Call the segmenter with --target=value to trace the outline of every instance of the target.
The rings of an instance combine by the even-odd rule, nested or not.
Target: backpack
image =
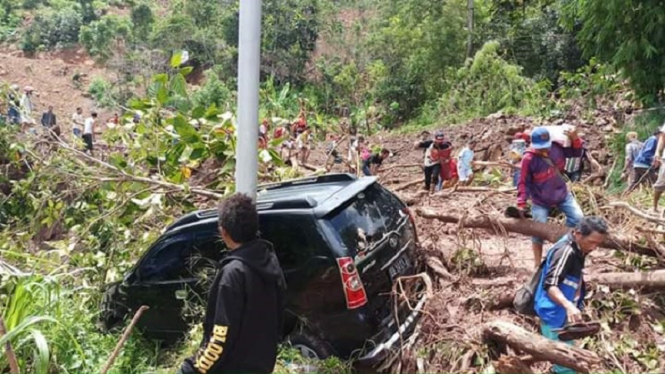
[[[531,280],[523,285],[515,294],[513,301],[513,307],[518,313],[529,316],[536,316],[535,307],[535,294],[540,281],[545,263],[548,259],[545,259],[533,275]]]

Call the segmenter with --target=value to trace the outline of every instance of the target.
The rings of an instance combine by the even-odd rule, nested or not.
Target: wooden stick
[[[510,346],[520,351],[531,355],[535,358],[546,360],[559,365],[570,368],[578,372],[587,373],[597,370],[601,364],[601,360],[596,353],[558,341],[547,339],[539,334],[533,333],[506,321],[497,320],[486,324],[483,329],[483,338],[488,341],[499,342]]]
[[[654,270],[656,271],[638,272],[614,272],[595,274],[590,274],[585,277],[585,281],[608,286],[612,288],[637,288],[641,287],[656,288],[661,288],[665,287],[665,270]]]
[[[424,178],[419,178],[421,179],[414,180],[401,185],[394,188],[393,191],[399,191],[404,190],[410,187],[424,182]]]
[[[5,345],[5,351],[8,361],[10,368],[10,374],[19,374],[19,368],[16,356],[9,341],[7,341]],[[4,336],[7,333],[4,321],[0,316],[0,337]]]
[[[379,172],[385,172],[394,169],[408,168],[417,167],[421,167],[423,166],[422,163],[416,163],[412,164],[398,164],[389,166],[380,170]]]
[[[114,350],[107,360],[103,368],[100,373],[102,374],[106,374],[116,359],[125,343],[128,339],[134,327],[144,312],[150,308],[148,306],[142,305],[135,314],[132,320],[128,326],[125,330],[122,336],[118,342]]]
[[[643,211],[636,208],[625,202],[619,201],[614,202],[610,202],[606,207],[602,207],[601,209],[619,208],[625,209],[637,216],[651,222],[661,225],[665,225],[665,220],[657,216],[651,215]]]

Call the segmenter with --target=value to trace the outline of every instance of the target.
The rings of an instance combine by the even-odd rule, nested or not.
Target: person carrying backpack
[[[575,227],[583,216],[582,210],[567,186],[567,181],[564,176],[566,158],[581,157],[584,143],[577,135],[575,130],[565,131],[571,141],[572,147],[567,148],[558,143],[551,140],[548,130],[543,127],[536,127],[531,134],[531,147],[525,151],[521,164],[521,172],[518,187],[517,207],[523,214],[526,207],[527,200],[530,198],[532,202],[531,213],[534,221],[546,223],[548,218],[550,209],[556,207],[566,215],[566,226]],[[532,237],[532,248],[534,256],[534,263],[537,268],[541,264],[542,257],[543,239],[536,237]]]
[[[534,297],[534,311],[540,319],[541,334],[551,340],[560,341],[558,330],[569,324],[583,322],[581,311],[584,303],[585,289],[585,283],[583,279],[583,272],[586,256],[602,244],[608,234],[608,226],[603,218],[595,216],[589,216],[581,219],[573,231],[560,239],[549,251],[545,260],[542,265],[541,273]],[[574,370],[554,364],[553,372],[559,374],[572,374]],[[564,341],[568,344],[572,345],[572,341]]]

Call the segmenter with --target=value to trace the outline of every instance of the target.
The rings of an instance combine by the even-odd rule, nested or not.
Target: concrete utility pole
[[[261,35],[261,0],[241,0],[239,12],[239,46],[238,69],[238,97],[237,122],[236,170],[235,174],[236,184],[236,191],[246,194],[256,199],[258,167],[258,124],[260,57]]]

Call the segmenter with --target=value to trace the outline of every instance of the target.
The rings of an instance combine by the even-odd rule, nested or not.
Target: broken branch
[[[544,360],[585,373],[592,372],[600,366],[601,361],[596,353],[558,341],[548,339],[538,334],[530,332],[522,328],[508,322],[497,320],[486,324],[483,329],[483,336],[485,340],[497,342],[508,345],[517,350],[531,355],[537,359]]]
[[[5,351],[6,355],[10,368],[10,374],[19,374],[19,369],[16,356],[9,341],[7,341],[5,345]],[[4,321],[0,316],[0,337],[4,336],[7,333]]]
[[[424,178],[420,178],[420,179],[415,180],[405,183],[394,188],[393,191],[399,191],[404,190],[410,187],[424,182]]]
[[[625,209],[637,216],[651,222],[661,225],[665,225],[665,220],[660,218],[661,217],[651,215],[643,211],[636,208],[625,202],[618,201],[614,202],[610,202],[607,206],[601,209],[620,208]]]
[[[129,337],[134,327],[144,312],[150,308],[144,305],[138,309],[133,318],[120,339],[117,344],[114,350],[107,360],[102,370],[101,369],[101,374],[106,374],[119,354],[122,348]]]
[[[615,272],[595,274],[590,274],[585,276],[585,280],[593,283],[605,285],[614,288],[637,288],[641,287],[654,288],[665,288],[665,270],[654,270],[656,271],[640,272]]]

